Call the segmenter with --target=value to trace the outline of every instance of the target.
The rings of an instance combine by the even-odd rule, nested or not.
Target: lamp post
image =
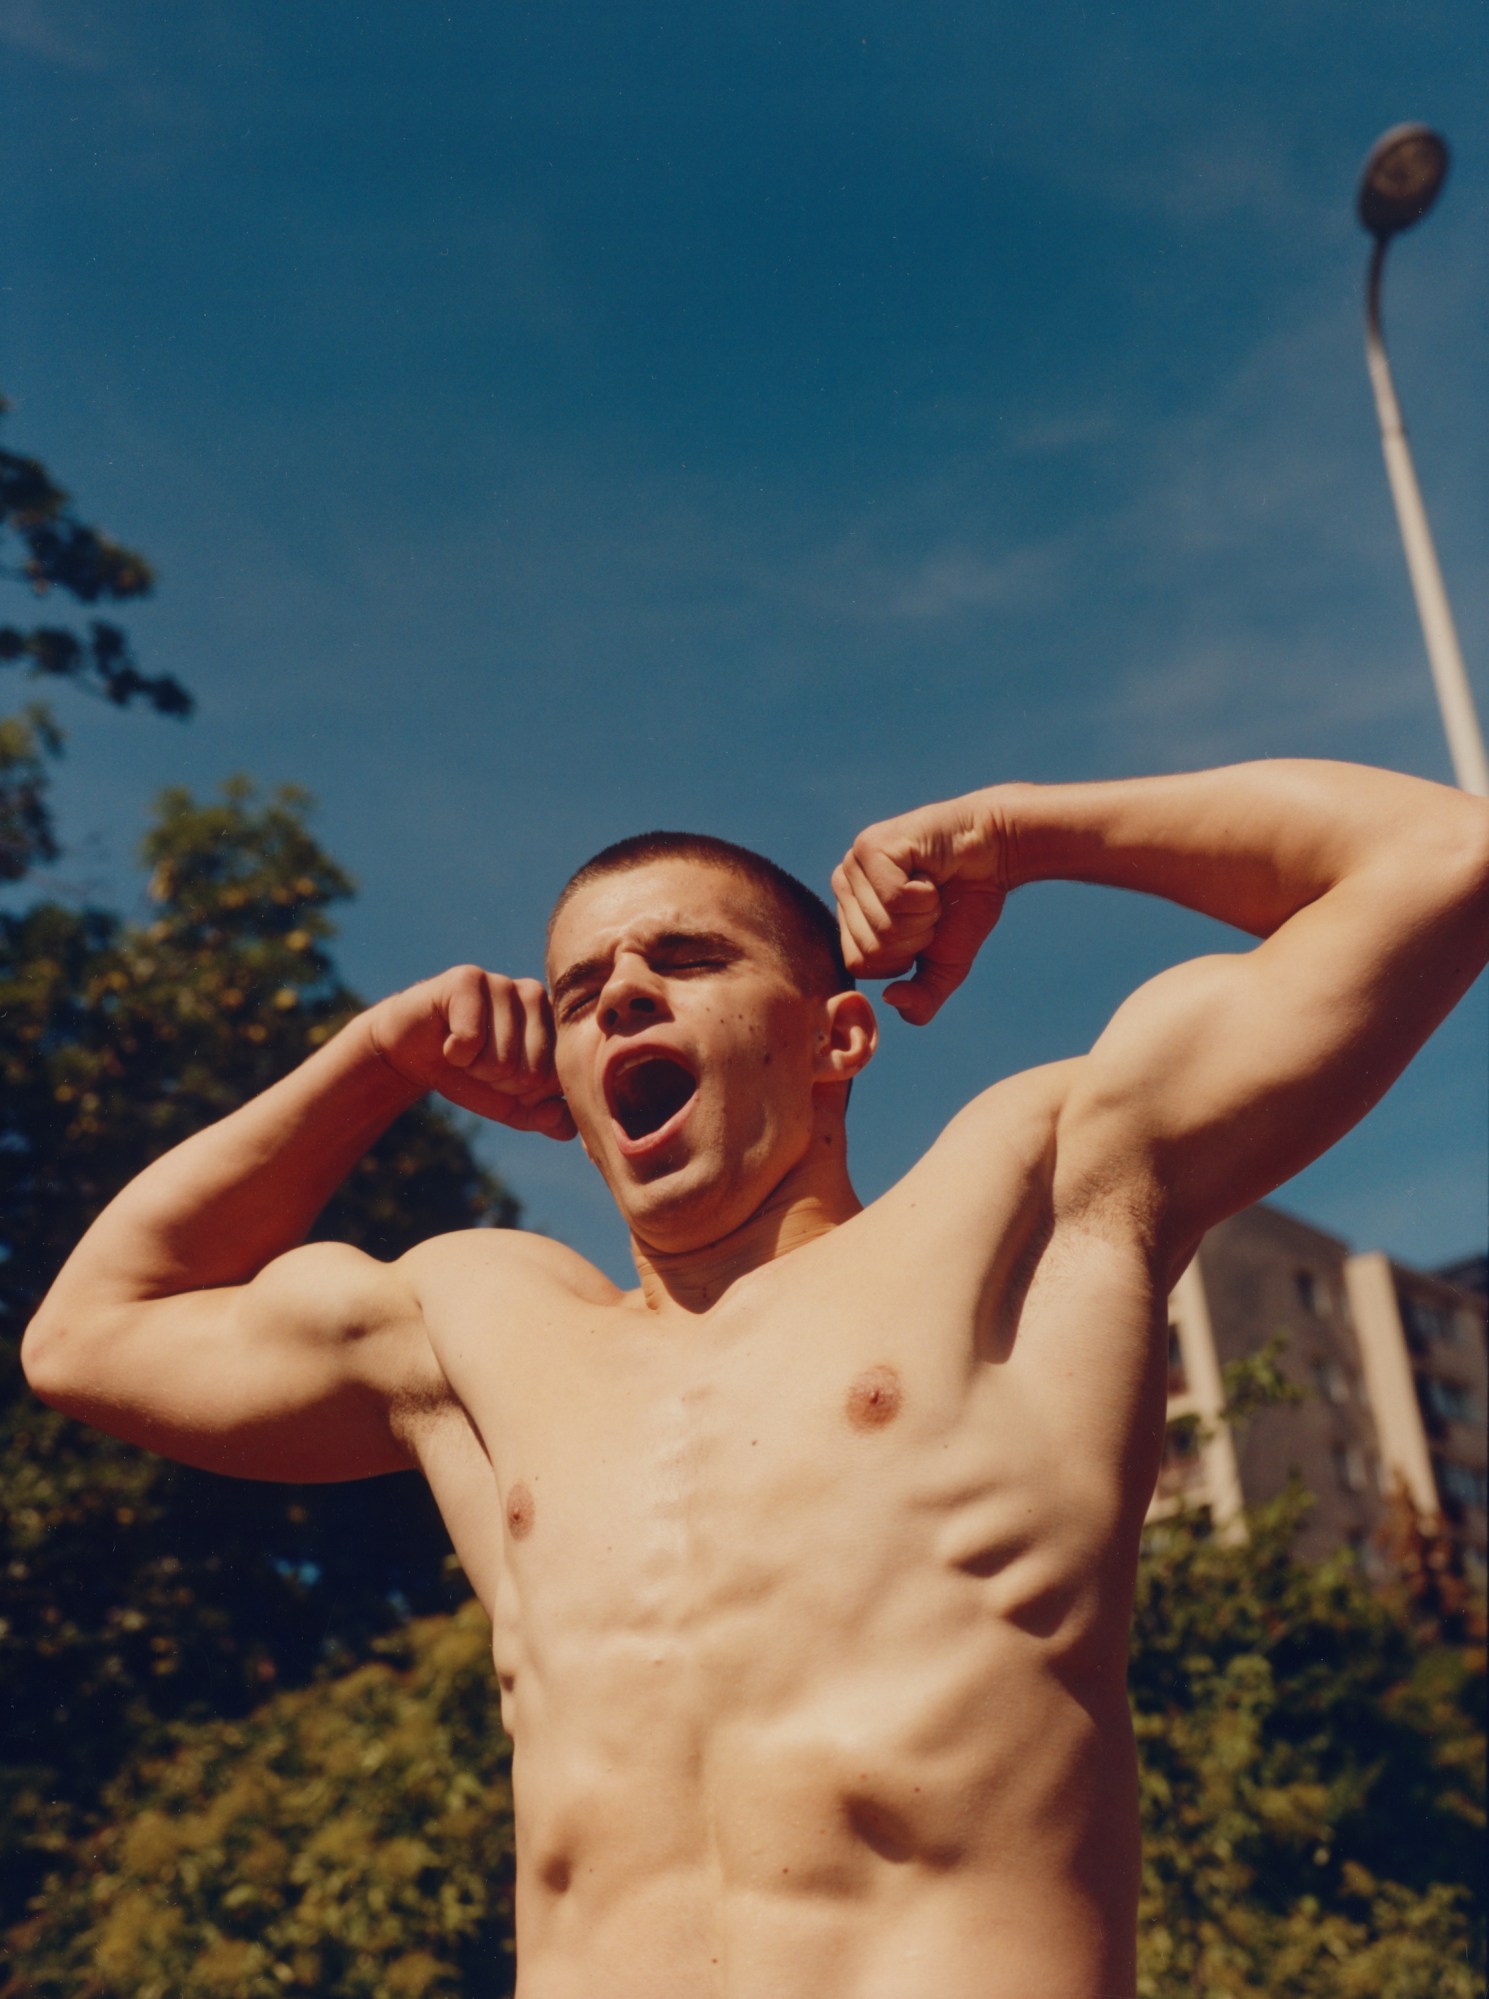
[[[1373,146],[1363,168],[1356,202],[1361,223],[1375,238],[1366,287],[1366,354],[1376,404],[1385,461],[1457,783],[1466,792],[1489,798],[1489,763],[1393,385],[1380,325],[1380,293],[1385,255],[1392,236],[1420,220],[1433,204],[1446,176],[1449,156],[1445,140],[1428,126],[1407,123],[1388,130]]]

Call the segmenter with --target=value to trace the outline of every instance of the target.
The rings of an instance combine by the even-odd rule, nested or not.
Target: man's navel
[[[904,1397],[898,1371],[887,1365],[879,1365],[866,1370],[850,1384],[845,1403],[845,1413],[850,1424],[855,1428],[863,1430],[877,1429],[891,1422],[899,1412]]]

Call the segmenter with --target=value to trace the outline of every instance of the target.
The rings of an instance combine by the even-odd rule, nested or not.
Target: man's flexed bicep
[[[440,1382],[408,1276],[343,1245],[305,1245],[305,1238],[335,1189],[394,1119],[431,1089],[507,1127],[565,1139],[574,1131],[553,1073],[551,1017],[542,985],[460,966],[378,1003],[266,1092],[151,1163],[110,1201],[70,1256],[26,1332],[21,1355],[28,1379],[41,1397],[103,1429],[194,1464],[250,1476],[296,1480],[355,1477],[406,1464],[395,1415],[439,1392]]]
[[[247,1284],[103,1304],[82,1324],[70,1325],[60,1315],[40,1323],[26,1353],[27,1377],[43,1400],[109,1434],[200,1468],[247,1478],[299,1482],[351,1479],[406,1468],[413,1462],[403,1438],[403,1412],[428,1405],[443,1391],[444,1381],[428,1341],[415,1290],[399,1266],[385,1266],[348,1245],[325,1243],[302,1246],[273,1259]]]
[[[915,972],[886,994],[912,1024],[926,1024],[960,983],[1008,894],[1040,880],[1063,879],[1143,891],[1210,915],[1264,940],[1249,952],[1204,958],[1160,975],[1125,1003],[1076,1073],[1061,1122],[1059,1192],[1079,1200],[1096,1189],[1140,1197],[1179,1260],[1210,1224],[1270,1190],[1332,1144],[1371,1107],[1464,992],[1489,955],[1489,805],[1440,786],[1356,765],[1278,761],[1177,776],[1072,786],[1003,785],[883,821],[862,833],[834,878],[848,968],[872,978]]]
[[[1150,1175],[1165,1242],[1181,1262],[1208,1227],[1272,1190],[1327,1150],[1370,1110],[1468,988],[1489,955],[1489,872],[1473,841],[1422,841],[1410,851],[1380,854],[1305,905],[1250,951],[1203,957],[1158,975],[1124,1003],[1081,1066],[1061,1126],[1067,1171],[1109,1182],[1113,1168]]]

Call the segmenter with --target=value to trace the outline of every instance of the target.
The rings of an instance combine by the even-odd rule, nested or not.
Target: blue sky
[[[1353,757],[1450,776],[1381,465],[1360,348],[1364,239],[1351,210],[1359,159],[1382,127],[1422,117],[1448,133],[1456,163],[1439,210],[1392,251],[1386,316],[1399,385],[1480,705],[1489,707],[1489,500],[1485,477],[1486,16],[1471,1],[1166,6],[604,5],[105,5],[0,0],[0,384],[15,403],[6,442],[42,456],[93,518],[151,556],[161,587],[128,621],[144,665],[179,674],[201,703],[188,728],[66,702],[63,887],[133,901],[132,848],[155,790],[244,770],[316,793],[321,837],[362,886],[343,923],[343,964],[368,997],[470,956],[512,972],[536,970],[543,914],[570,867],[606,840],[655,823],[703,827],[763,848],[819,886],[860,824],[998,778],[1083,779],[1290,753]],[[853,1107],[860,1191],[888,1185],[970,1093],[1006,1070],[1081,1050],[1138,980],[1228,933],[1147,900],[1057,886],[1018,896],[968,989],[921,1035],[894,1022]],[[1484,988],[1479,988],[1368,1121],[1282,1198],[1351,1240],[1431,1263],[1482,1244],[1486,1201]],[[578,1150],[491,1132],[485,1148],[545,1225],[621,1273],[624,1243]]]

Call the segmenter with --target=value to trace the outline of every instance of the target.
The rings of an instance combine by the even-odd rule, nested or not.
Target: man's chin
[[[739,1186],[733,1173],[710,1174],[698,1157],[683,1157],[664,1164],[648,1162],[644,1178],[627,1161],[618,1172],[606,1175],[607,1184],[623,1220],[639,1245],[663,1255],[674,1255],[706,1247],[738,1225]]]

